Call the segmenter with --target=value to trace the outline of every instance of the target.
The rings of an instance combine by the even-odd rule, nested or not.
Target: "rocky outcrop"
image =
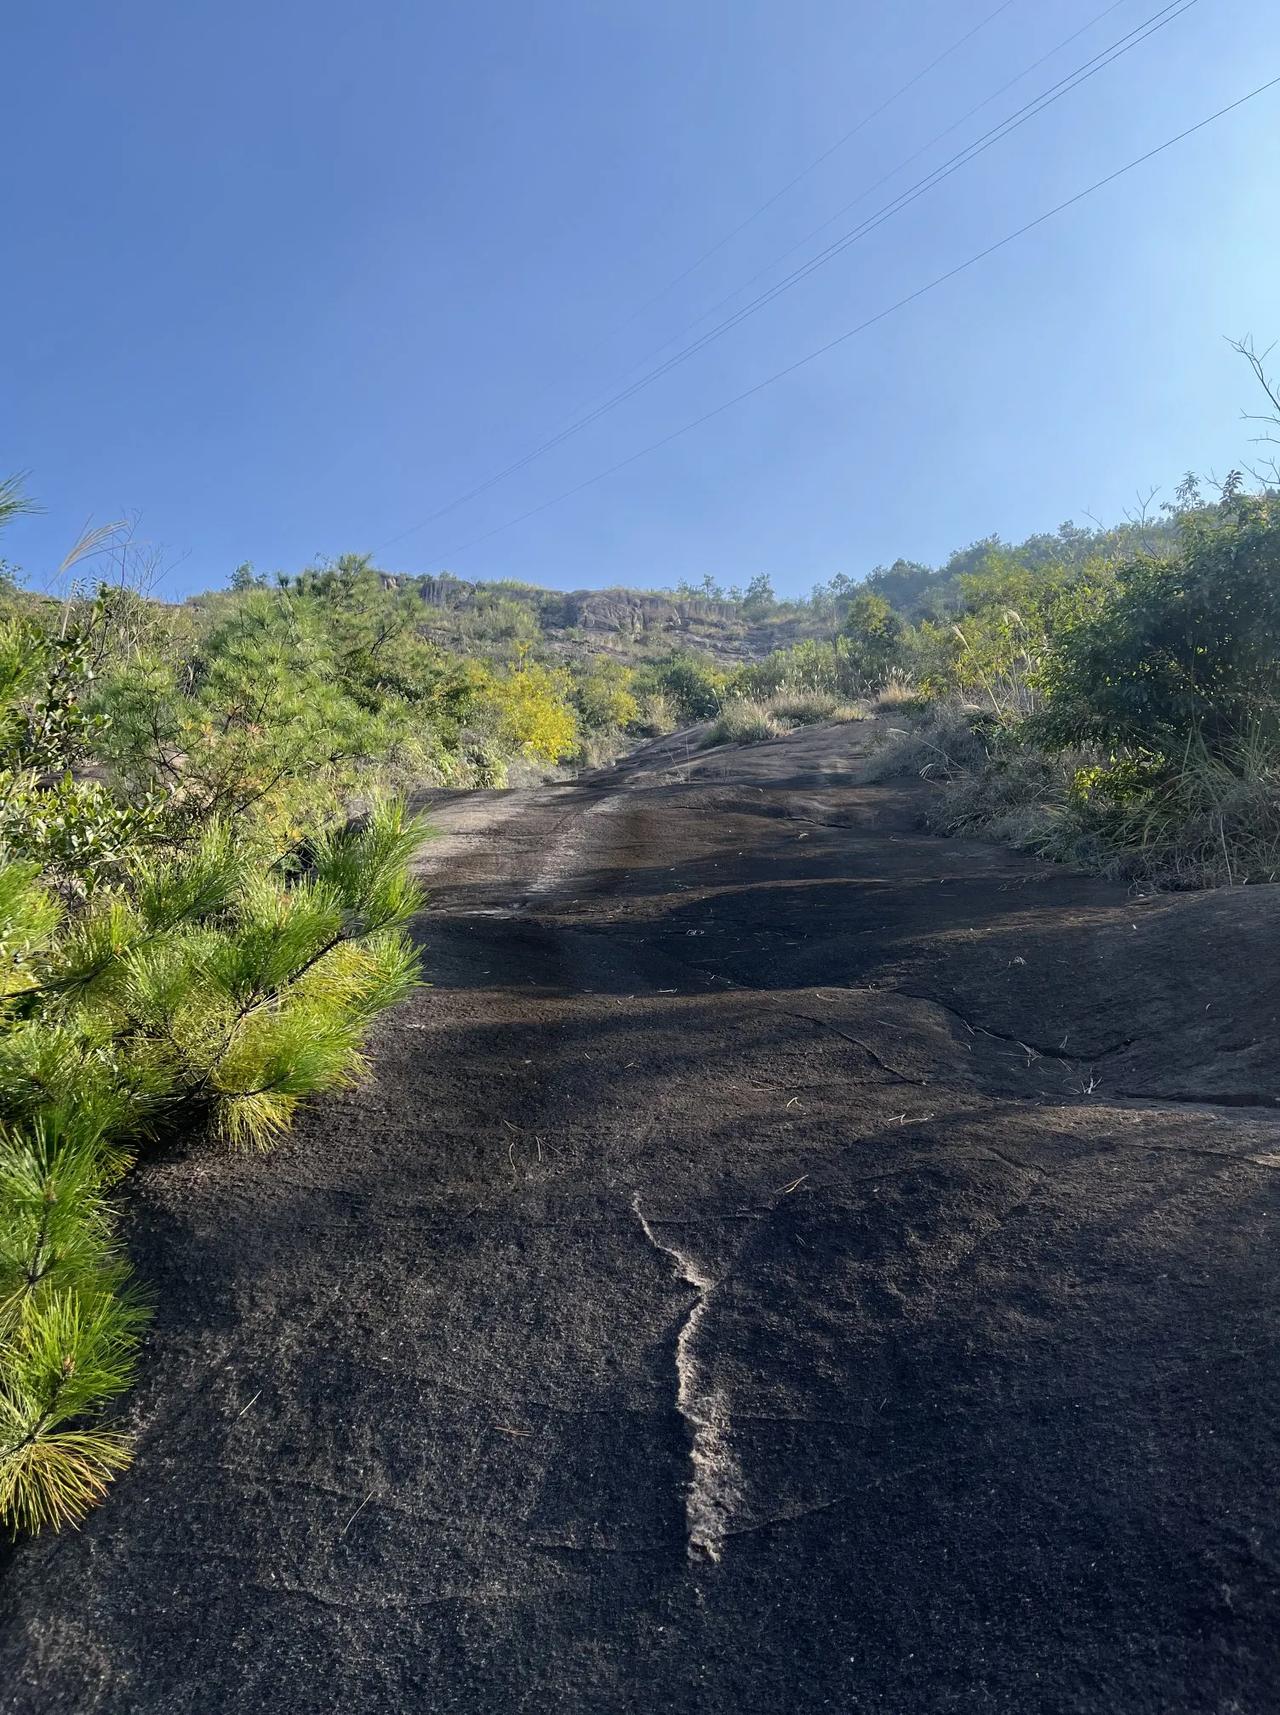
[[[575,592],[570,601],[575,612],[573,623],[585,631],[623,634],[634,636],[649,631],[678,632],[686,625],[678,604],[663,596],[618,589],[612,590]]]

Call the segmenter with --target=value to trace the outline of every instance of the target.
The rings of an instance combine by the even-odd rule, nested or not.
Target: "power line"
[[[611,338],[626,327],[688,277],[772,207],[828,159],[946,60],[1013,5],[1017,0],[1003,0],[1000,4],[946,48],[816,157],[796,175],[684,269],[648,298],[605,338]]]
[[[687,346],[578,421],[546,446],[546,451],[653,382],[822,267],[1033,118],[1190,10],[1199,0],[1169,0],[1162,10],[1024,105],[847,232]]]
[[[380,553],[483,493],[538,459],[647,387],[800,282],[964,166],[1191,9],[1199,0],[1168,0],[1164,6],[994,126],[799,267],[654,368],[516,460],[453,499],[422,520],[379,545]]]
[[[669,280],[590,346],[589,351],[596,351],[628,327],[649,308],[686,279],[774,205],[786,194],[947,59],[1015,4],[1018,0],[1002,0],[999,4],[949,45],[824,150],[797,174],[679,273]],[[375,551],[380,552],[405,539],[474,496],[470,493],[442,508],[380,545]],[[535,405],[555,388],[557,377],[535,396]],[[1116,0],[1111,10],[1128,0]]]
[[[483,483],[452,505],[462,504],[554,448],[659,379],[799,283],[990,148],[1191,9],[1199,0],[1168,0],[1162,9],[1034,98],[951,157],[807,261],[641,377],[597,405],[541,445]]]
[[[1133,0],[1112,0],[1108,5],[926,141],[803,236],[673,334],[628,367],[621,380],[651,362],[677,340],[683,337],[816,238],[841,217],[985,108],[1115,11]],[[593,403],[591,397],[577,407],[578,412]]]
[[[448,550],[456,554],[487,540],[555,506],[684,436],[823,356],[970,269],[1088,197],[1274,88],[1280,87],[1280,76],[1276,76],[1101,178],[860,323],[717,406],[559,494]]]
[[[801,171],[680,272],[642,302],[625,317],[588,345],[588,355],[602,348],[742,232],[792,189],[941,64],[1019,0],[1001,0],[1000,4],[952,42],[916,73],[805,166]],[[555,389],[559,376],[555,376],[535,395],[532,403],[536,405]],[[429,519],[391,540],[397,542],[424,525]],[[1129,0],[1116,0],[1110,11]],[[393,544],[389,542],[380,545],[384,548]]]

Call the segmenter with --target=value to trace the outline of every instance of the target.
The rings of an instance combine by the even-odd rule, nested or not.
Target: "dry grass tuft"
[[[978,711],[957,701],[933,703],[922,717],[902,726],[890,727],[866,765],[864,777],[872,783],[909,775],[945,781],[986,766],[989,754],[983,731],[986,724]]]
[[[910,711],[923,712],[928,702],[916,684],[899,675],[893,675],[872,695],[871,710],[876,713],[905,713]]]
[[[726,743],[747,744],[762,742],[781,735],[784,729],[764,703],[743,699],[727,703],[709,729],[703,742],[708,747]]]
[[[763,705],[777,721],[789,727],[815,725],[831,722],[850,722],[864,718],[864,711],[854,704],[842,700],[832,693],[818,690],[791,690],[783,687],[766,699]]]
[[[780,736],[799,727],[829,723],[858,721],[865,718],[865,711],[857,705],[843,701],[831,693],[812,690],[790,690],[783,688],[764,698],[737,698],[726,703],[708,731],[703,742],[707,746],[729,743],[752,744]]]
[[[975,835],[1119,879],[1167,890],[1280,881],[1280,742],[1259,730],[1219,754],[1192,740],[1177,765],[1148,756],[1117,757],[1080,749],[1049,750],[1027,740],[1020,725],[1003,726],[971,707],[955,701],[931,705],[925,716],[892,729],[868,762],[865,778],[874,782],[915,773],[940,787],[927,821],[942,833]]]

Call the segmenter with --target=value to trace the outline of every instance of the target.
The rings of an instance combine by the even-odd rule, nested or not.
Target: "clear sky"
[[[977,103],[1099,13],[1106,0],[1015,0],[682,280],[673,279],[991,11],[998,0],[375,0],[77,0],[71,8],[13,0],[5,21],[4,361],[0,369],[0,473],[23,469],[46,512],[9,530],[2,550],[39,582],[85,523],[131,512],[168,557],[167,595],[220,584],[242,560],[267,573],[347,550],[374,550],[385,567],[578,586],[770,574],[781,593],[902,556],[935,562],[971,539],[1119,515],[1139,489],[1247,455],[1249,379],[1222,336],[1280,337],[1280,89],[1275,89],[795,374],[597,484],[509,529],[487,533],[718,405],[1280,70],[1280,6],[1273,0],[1205,0],[725,336],[559,447],[423,529],[404,532],[524,454],[646,367],[642,361]],[[792,267],[999,120],[1160,10],[1160,0],[1127,0],[793,255]]]

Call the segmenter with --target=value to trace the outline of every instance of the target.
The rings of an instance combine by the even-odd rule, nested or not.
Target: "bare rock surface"
[[[1264,1715],[1280,1706],[1280,910],[1274,888],[1137,901],[1121,889],[985,845],[920,832],[920,788],[861,784],[859,727],[816,729],[741,752],[664,739],[604,776],[541,791],[442,798],[421,931],[430,985],[383,1024],[368,1085],[311,1109],[294,1137],[262,1159],[202,1148],[146,1166],[130,1185],[129,1248],[158,1312],[130,1410],[138,1461],[83,1529],[11,1550],[0,1586],[0,1708],[18,1715],[480,1712],[1057,1715]]]

